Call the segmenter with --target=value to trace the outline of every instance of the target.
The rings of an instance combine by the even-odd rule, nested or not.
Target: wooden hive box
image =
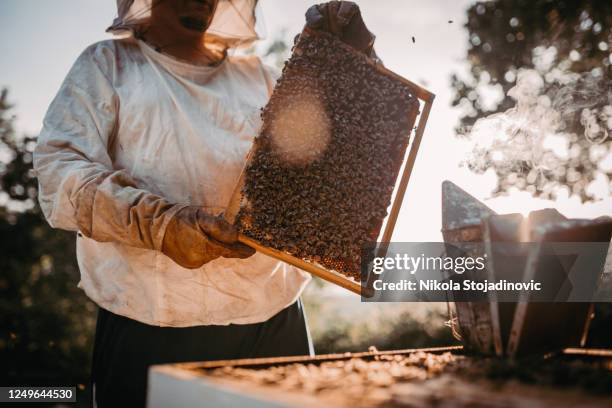
[[[264,408],[330,407],[339,408],[375,407],[422,408],[434,406],[449,407],[608,407],[612,405],[612,395],[608,386],[612,380],[612,350],[568,349],[554,356],[538,357],[524,363],[502,365],[493,359],[463,355],[460,346],[432,348],[335,354],[327,355],[263,358],[199,362],[153,366],[149,372],[147,408],[259,407]],[[528,385],[516,380],[522,375],[533,377]],[[576,387],[577,383],[591,384],[583,389]],[[601,393],[587,391],[597,386]]]

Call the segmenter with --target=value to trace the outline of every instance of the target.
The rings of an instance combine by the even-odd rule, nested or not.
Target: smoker
[[[568,347],[577,347],[585,344],[590,321],[593,315],[593,307],[591,302],[564,301],[563,296],[569,296],[577,282],[584,286],[581,290],[594,296],[603,270],[612,231],[612,218],[604,217],[594,220],[569,220],[552,208],[531,212],[527,218],[517,214],[499,215],[451,182],[445,181],[442,186],[443,236],[446,244],[482,243],[475,246],[477,252],[471,256],[487,256],[486,270],[468,272],[469,278],[478,281],[488,280],[493,282],[508,278],[539,279],[556,288],[558,294],[555,302],[537,300],[531,292],[523,292],[517,301],[499,301],[495,292],[490,292],[484,301],[474,302],[454,301],[462,295],[452,291],[448,293],[452,326],[455,334],[463,343],[468,351],[489,355],[516,357],[532,354],[552,352]],[[573,264],[574,260],[551,254],[548,243],[602,243],[590,254],[592,258],[589,265]],[[515,245],[509,250],[498,243],[516,243],[529,242],[533,244],[523,246]],[[579,279],[574,278],[579,273]]]

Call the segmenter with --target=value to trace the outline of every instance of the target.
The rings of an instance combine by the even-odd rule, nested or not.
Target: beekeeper
[[[258,40],[256,0],[118,0],[118,17],[108,30],[123,37],[100,42],[88,47],[76,60],[47,112],[33,160],[39,181],[39,202],[48,222],[54,227],[77,232],[77,255],[81,276],[80,286],[99,307],[91,374],[97,406],[144,406],[147,369],[151,364],[185,361],[305,354],[313,353],[299,295],[309,280],[308,274],[254,251],[238,242],[236,229],[220,216],[228,203],[253,140],[260,127],[260,108],[267,104],[276,76],[255,56],[230,55],[230,49],[247,46]],[[332,32],[369,52],[373,41],[362,21],[357,6],[348,2],[334,2],[310,8],[306,16],[311,27]]]

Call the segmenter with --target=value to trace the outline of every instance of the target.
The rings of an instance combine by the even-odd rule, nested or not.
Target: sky
[[[467,7],[472,3],[466,0],[365,0],[358,1],[366,24],[377,37],[375,48],[386,67],[433,92],[436,96],[395,231],[394,241],[440,241],[441,182],[447,178],[481,199],[488,199],[497,182],[492,172],[477,176],[459,165],[468,151],[468,146],[454,135],[460,111],[450,106],[451,96],[450,77],[453,72],[461,73],[466,71],[467,33],[464,27]],[[17,131],[38,134],[45,111],[73,62],[82,50],[91,43],[111,37],[103,31],[112,21],[116,13],[115,0],[1,0],[0,6],[0,87],[8,86],[17,117]],[[569,197],[556,203],[533,199],[524,193],[486,201],[495,209],[504,213],[554,206],[569,216],[590,217],[612,212],[611,200],[584,205]],[[289,38],[300,32],[304,22],[304,13],[309,6],[318,2],[298,0],[261,0],[268,38],[274,38],[284,31]]]

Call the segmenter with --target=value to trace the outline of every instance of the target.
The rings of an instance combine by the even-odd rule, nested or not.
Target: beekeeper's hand
[[[358,5],[350,1],[332,1],[325,3],[311,6],[306,13],[306,24],[309,28],[321,31],[326,31],[335,35],[347,44],[371,57],[376,57],[373,53],[373,48],[375,37],[367,28],[362,18]]]
[[[163,240],[162,252],[184,268],[197,268],[219,257],[232,258],[247,258],[254,254],[255,250],[237,241],[238,233],[235,227],[227,222],[223,218],[206,214],[200,206],[188,206],[178,211],[168,223]]]

